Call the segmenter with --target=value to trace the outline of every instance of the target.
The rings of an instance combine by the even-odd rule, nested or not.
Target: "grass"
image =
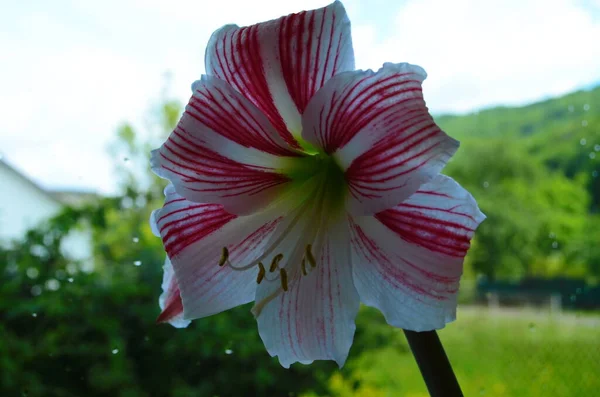
[[[568,313],[553,315],[547,312],[522,309],[489,310],[482,308],[465,308],[459,311],[458,320],[439,333],[465,395],[493,397],[500,396],[532,396],[557,397],[598,395],[600,388],[600,315]],[[378,347],[372,348],[353,347],[346,367],[332,376],[329,383],[331,396],[386,397],[390,396],[427,397],[428,393],[401,331],[387,329],[380,315],[366,308],[358,318],[369,331],[357,336],[357,342],[371,344],[379,339]]]

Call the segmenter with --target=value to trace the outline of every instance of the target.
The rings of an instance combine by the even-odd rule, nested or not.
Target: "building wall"
[[[0,243],[6,245],[23,237],[27,230],[34,228],[42,222],[55,215],[60,211],[63,205],[48,193],[2,162],[0,162]],[[81,260],[90,258],[92,251],[91,233],[87,231],[74,231],[65,238],[61,249],[68,258]]]

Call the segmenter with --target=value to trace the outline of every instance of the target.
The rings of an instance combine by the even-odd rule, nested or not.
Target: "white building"
[[[9,246],[12,241],[21,239],[26,232],[58,213],[67,204],[73,204],[74,193],[58,192],[54,193],[42,188],[16,169],[0,159],[0,184],[1,188],[0,201],[0,245]],[[92,256],[92,240],[90,231],[80,230],[71,233],[64,239],[61,248],[63,255],[71,259],[89,262]]]

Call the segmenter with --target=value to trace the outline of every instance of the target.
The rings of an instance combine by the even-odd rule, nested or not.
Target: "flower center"
[[[308,180],[313,180],[313,184],[320,185],[319,188],[325,190],[325,197],[326,205],[343,206],[343,199],[347,191],[347,186],[344,173],[334,157],[323,153],[317,153],[298,158],[289,158],[283,161],[280,172],[290,178],[295,185],[305,184]]]
[[[244,265],[232,264],[229,259],[229,250],[224,246],[218,266],[228,265],[235,270],[247,270],[258,266],[256,283],[260,285],[263,281],[277,282],[279,286],[269,296],[257,302],[253,311],[257,316],[267,303],[280,294],[288,291],[290,284],[309,274],[318,264],[320,251],[330,223],[343,213],[345,197],[347,193],[347,186],[344,173],[333,157],[320,153],[299,158],[286,159],[280,171],[291,179],[290,187],[283,200],[285,204],[281,207],[283,211],[281,224],[269,243],[256,258]]]

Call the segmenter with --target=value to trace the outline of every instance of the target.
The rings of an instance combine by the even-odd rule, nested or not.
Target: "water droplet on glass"
[[[555,241],[552,243],[552,248],[557,249],[558,247],[558,243],[559,242]]]
[[[42,293],[42,289],[41,286],[37,285],[36,285],[32,287],[30,291],[33,296],[38,296]]]
[[[74,281],[74,278],[70,277],[69,279],[68,277],[68,282],[71,283]]]
[[[142,264],[142,262],[138,260],[136,260],[135,262],[134,260],[134,265],[137,266],[141,266]]]
[[[139,238],[137,237],[133,237],[132,241],[135,243],[138,243],[139,242]]]
[[[486,188],[490,187],[489,186],[489,182],[488,181],[484,181],[483,183],[483,187]]]
[[[580,139],[580,143],[583,147],[584,146],[587,144],[587,140],[585,138],[581,138],[583,139]]]
[[[596,144],[594,147],[594,149],[596,152],[600,151],[600,144]]]
[[[570,112],[574,112],[574,107],[573,105],[569,105],[568,107],[568,111]]]
[[[119,349],[116,349],[116,348],[112,350],[112,354],[116,354],[119,353]]]
[[[46,281],[45,285],[46,289],[50,290],[51,291],[57,291],[60,287],[60,283],[58,280],[54,279],[50,279]]]
[[[590,109],[590,105],[588,104],[584,104],[583,106],[583,110],[586,111],[588,111]]]
[[[33,312],[35,313],[32,313],[32,317],[37,317],[37,313]]]
[[[591,159],[595,159],[596,155],[596,154],[595,152],[591,152],[590,154],[589,152],[589,158]]]
[[[233,350],[229,349],[226,349],[225,352],[225,354],[230,355],[233,353]]]
[[[31,267],[26,270],[26,272],[27,276],[32,279],[34,279],[38,277],[39,275],[39,271],[37,268]]]
[[[583,128],[584,127],[587,127],[588,125],[588,121],[586,120],[582,120],[581,124]]]

